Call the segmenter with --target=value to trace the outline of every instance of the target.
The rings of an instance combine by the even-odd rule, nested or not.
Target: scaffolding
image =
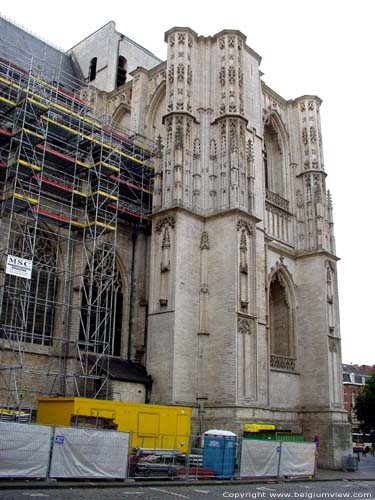
[[[119,223],[124,227],[146,225],[152,206],[154,144],[130,132],[107,126],[108,120],[96,118],[82,97],[85,84],[63,71],[61,66],[51,68],[45,60],[40,60],[1,41],[0,53],[8,56],[0,60],[0,219],[0,386],[3,407],[20,409],[32,405],[38,395],[106,396],[108,392],[108,370],[102,369],[111,354],[118,354],[114,333],[116,327],[112,312],[116,286],[116,244]],[[37,361],[29,353],[37,353]]]

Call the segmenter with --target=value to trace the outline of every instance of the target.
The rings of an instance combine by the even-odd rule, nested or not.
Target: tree
[[[355,401],[354,407],[354,411],[358,419],[361,423],[361,428],[363,432],[369,432],[375,429],[375,371],[369,380],[367,381],[363,390],[357,397]]]

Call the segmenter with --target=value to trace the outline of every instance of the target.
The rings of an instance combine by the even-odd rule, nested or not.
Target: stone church
[[[2,18],[1,61],[8,60],[7,43],[54,65],[61,87],[88,104],[88,115],[116,130],[127,130],[128,138],[143,138],[154,145],[151,208],[141,219],[116,216],[116,231],[93,237],[86,253],[94,272],[82,256],[81,233],[61,225],[56,228],[48,212],[33,208],[39,220],[20,216],[20,194],[11,208],[4,191],[9,190],[10,178],[3,175],[2,216],[2,349],[1,368],[13,373],[16,329],[9,297],[19,285],[4,272],[6,254],[20,255],[12,227],[19,223],[34,242],[35,275],[41,278],[27,293],[52,321],[24,318],[26,335],[17,348],[30,372],[23,396],[31,405],[40,394],[61,395],[82,394],[82,381],[77,382],[84,342],[93,335],[93,327],[82,327],[91,315],[86,268],[97,274],[113,273],[112,288],[104,298],[111,298],[111,324],[105,350],[91,347],[85,352],[99,373],[107,373],[110,384],[109,398],[193,407],[193,430],[198,434],[210,428],[222,428],[241,433],[245,422],[266,422],[304,434],[307,440],[317,433],[321,444],[321,466],[336,467],[350,447],[349,428],[343,405],[337,274],[331,195],[327,188],[320,120],[321,98],[310,94],[286,100],[262,80],[261,57],[246,44],[246,35],[231,29],[203,37],[189,28],[174,28],[166,32],[167,60],[163,61],[116,30],[114,22],[108,23],[64,54]],[[56,269],[64,268],[66,285],[42,286],[43,256],[36,256],[38,245],[49,253]],[[4,107],[12,97],[5,95],[6,65],[2,63],[1,87]],[[104,269],[108,246],[114,249],[109,271]],[[56,196],[45,194],[45,203],[57,204]],[[88,186],[83,173],[71,180]],[[95,294],[100,294],[100,279],[93,277]],[[59,109],[48,116],[50,130]],[[40,79],[47,80],[42,62],[39,66]],[[49,369],[53,374],[46,383],[41,381]],[[37,300],[38,295],[49,295],[49,301]],[[67,251],[72,259],[60,265]],[[137,183],[127,179],[127,190]],[[8,397],[13,383],[7,383]],[[79,206],[70,201],[72,210]]]

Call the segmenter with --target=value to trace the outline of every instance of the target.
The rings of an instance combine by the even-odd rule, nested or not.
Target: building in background
[[[167,61],[162,61],[117,31],[111,21],[64,54],[5,20],[1,19],[0,105],[2,192],[1,356],[2,398],[5,405],[34,405],[37,395],[80,395],[192,406],[194,431],[200,433],[212,427],[241,432],[245,422],[262,421],[303,433],[308,440],[319,433],[321,466],[340,467],[342,455],[350,450],[350,428],[343,405],[337,275],[331,197],[327,190],[320,122],[320,98],[309,94],[288,101],[261,80],[260,56],[246,44],[246,37],[237,30],[226,30],[206,38],[187,28],[174,28],[166,33]]]
[[[344,407],[348,414],[349,419],[352,425],[353,432],[359,432],[359,423],[353,410],[356,397],[361,393],[367,381],[375,371],[375,366],[352,364],[342,364],[343,374],[344,400]]]

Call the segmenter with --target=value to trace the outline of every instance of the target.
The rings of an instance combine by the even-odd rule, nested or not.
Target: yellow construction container
[[[191,408],[187,407],[146,404],[93,399],[78,397],[61,397],[57,398],[38,398],[37,423],[42,424],[69,426],[74,425],[86,417],[88,421],[94,422],[104,418],[108,422],[113,422],[117,427],[117,431],[126,431],[131,433],[131,447],[173,449],[183,452],[189,452],[191,413]]]
[[[275,425],[271,424],[266,424],[258,423],[260,424],[250,423],[244,425],[244,431],[247,432],[252,432],[252,433],[256,432],[271,431],[275,431],[276,429]]]

